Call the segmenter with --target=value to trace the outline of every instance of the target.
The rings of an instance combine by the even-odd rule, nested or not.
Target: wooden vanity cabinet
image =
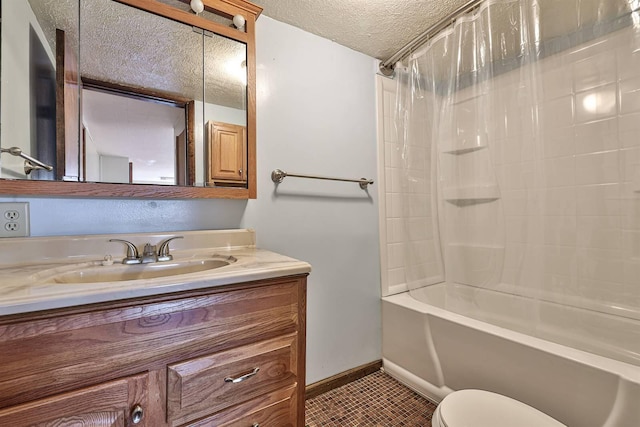
[[[305,348],[306,275],[301,275],[145,298],[9,316],[0,318],[0,426],[163,426],[234,427],[259,425],[265,427],[304,427]]]
[[[56,395],[13,407],[0,411],[0,426],[88,426],[105,427],[130,425],[127,421],[138,417],[142,417],[137,425],[144,425],[144,409],[147,405],[147,374],[142,374],[103,383],[95,386]]]

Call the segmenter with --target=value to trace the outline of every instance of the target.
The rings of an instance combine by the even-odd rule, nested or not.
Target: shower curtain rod
[[[395,64],[409,56],[411,52],[425,43],[435,35],[451,24],[458,17],[469,12],[478,6],[483,0],[472,0],[457,9],[419,35],[408,43],[393,55],[379,64],[379,69],[382,74],[386,76],[392,76],[394,73]]]

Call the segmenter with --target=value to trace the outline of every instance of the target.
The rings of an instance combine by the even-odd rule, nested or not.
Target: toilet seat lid
[[[521,402],[499,394],[481,390],[461,390],[450,394],[442,401],[438,407],[440,418],[445,427],[511,427],[515,426],[522,427],[566,427],[565,425],[536,409]]]

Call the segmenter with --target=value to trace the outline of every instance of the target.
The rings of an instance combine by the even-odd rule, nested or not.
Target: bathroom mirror
[[[134,197],[211,198],[255,198],[255,20],[262,9],[244,0],[204,0],[205,10],[197,16],[190,8],[188,0],[2,0],[2,108],[0,145],[4,151],[17,146],[35,162],[4,152],[0,157],[0,193]],[[234,15],[244,16],[246,26],[238,28],[230,23]],[[18,58],[11,56],[15,52],[27,52]]]

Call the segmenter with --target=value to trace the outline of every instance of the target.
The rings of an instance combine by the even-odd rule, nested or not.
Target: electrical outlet
[[[5,237],[22,237],[29,236],[30,227],[29,226],[29,203],[25,202],[7,202],[3,203],[0,203],[0,238]]]

